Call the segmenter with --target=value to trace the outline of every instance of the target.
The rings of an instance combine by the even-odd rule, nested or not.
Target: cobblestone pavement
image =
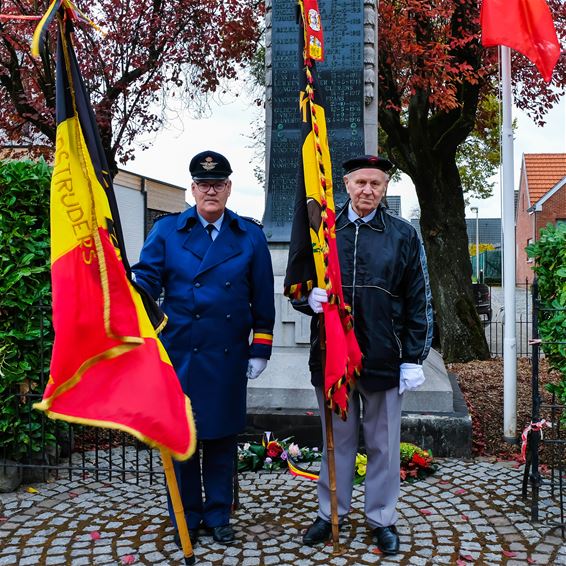
[[[363,519],[363,486],[357,486],[350,516],[341,534],[341,543],[345,553],[340,556],[332,556],[332,546],[306,547],[301,544],[302,533],[317,513],[315,482],[296,478],[284,471],[240,474],[240,505],[233,520],[237,535],[236,544],[227,547],[214,543],[212,538],[203,534],[194,549],[198,565],[283,565],[304,566],[328,564],[337,566],[374,564],[423,565],[434,564],[467,565],[566,564],[566,547],[559,529],[548,524],[559,517],[558,510],[549,498],[540,500],[540,523],[531,525],[529,505],[520,498],[522,471],[511,464],[479,460],[439,459],[439,470],[426,480],[403,485],[398,526],[401,538],[401,553],[394,557],[384,557],[378,553]],[[173,532],[166,513],[164,486],[123,482],[111,483],[58,480],[50,483],[35,484],[36,493],[29,493],[26,486],[12,494],[0,494],[0,565],[99,565],[124,564],[169,565],[183,564],[182,554],[173,542]]]

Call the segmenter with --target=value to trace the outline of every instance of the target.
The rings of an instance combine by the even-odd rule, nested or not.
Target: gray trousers
[[[377,392],[368,392],[359,382],[350,395],[348,418],[344,422],[333,412],[333,422],[338,508],[339,522],[343,521],[349,513],[352,495],[355,460],[358,448],[360,417],[360,403],[363,409],[362,421],[366,450],[368,458],[365,485],[365,512],[367,523],[371,528],[394,525],[398,518],[396,507],[400,491],[400,431],[402,395],[398,394],[398,388]],[[319,507],[318,515],[330,523],[330,496],[326,447],[326,436],[323,389],[315,386],[316,394],[320,410],[324,445],[320,474],[317,484]]]

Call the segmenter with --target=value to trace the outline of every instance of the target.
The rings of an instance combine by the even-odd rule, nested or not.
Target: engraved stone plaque
[[[272,72],[271,122],[267,133],[269,156],[266,207],[264,218],[264,229],[269,242],[289,242],[297,180],[297,173],[301,148],[299,101],[299,40],[300,26],[297,19],[295,3],[289,0],[272,0],[271,58]],[[319,83],[324,96],[331,157],[335,199],[337,208],[346,201],[346,195],[342,180],[342,162],[351,157],[364,153],[364,0],[319,0],[319,4],[324,31],[325,51],[325,61],[316,64]]]

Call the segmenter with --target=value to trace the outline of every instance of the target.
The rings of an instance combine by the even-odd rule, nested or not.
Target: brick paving
[[[296,478],[285,472],[248,472],[240,475],[240,506],[232,520],[238,538],[233,546],[218,545],[204,532],[194,549],[198,565],[291,565],[295,566],[328,565],[336,566],[378,564],[386,565],[471,564],[481,565],[566,564],[566,546],[559,529],[549,523],[559,520],[559,510],[544,491],[540,503],[540,523],[531,524],[529,502],[521,499],[522,471],[511,464],[484,460],[439,459],[439,471],[425,480],[403,485],[399,509],[400,554],[391,558],[378,554],[363,518],[363,486],[356,487],[350,516],[341,533],[342,555],[332,556],[332,546],[305,547],[301,543],[302,533],[316,516],[316,487],[314,482]],[[173,542],[173,532],[167,517],[164,484],[78,481],[58,480],[33,485],[38,493],[29,493],[26,486],[12,494],[0,494],[0,565],[112,565],[121,564],[170,565],[183,564],[182,554]]]

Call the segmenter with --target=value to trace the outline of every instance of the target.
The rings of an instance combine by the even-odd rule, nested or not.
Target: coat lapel
[[[186,237],[183,243],[183,248],[189,251],[201,261],[204,259],[211,244],[210,237],[199,221],[190,228]]]
[[[242,253],[242,249],[239,240],[234,237],[235,235],[231,226],[223,224],[222,228],[217,237],[209,247],[198,270],[197,276],[209,270],[231,258]],[[204,229],[203,229],[206,237],[209,238]]]

